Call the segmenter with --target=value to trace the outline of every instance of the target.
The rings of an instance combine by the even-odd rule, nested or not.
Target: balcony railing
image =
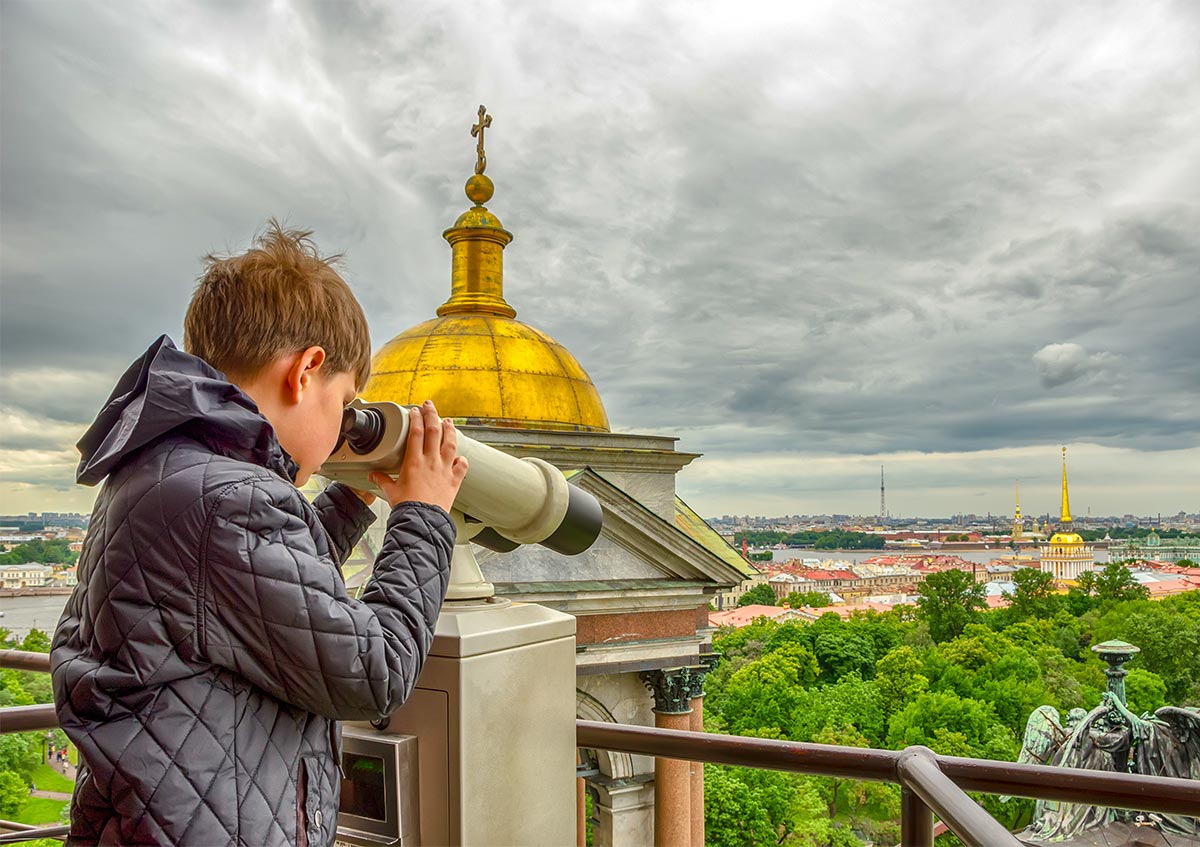
[[[943,756],[919,746],[893,751],[793,742],[583,721],[577,721],[577,745],[582,747],[701,762],[778,770],[813,775],[888,782],[901,786],[901,842],[904,847],[929,847],[933,844],[934,814],[967,845],[1019,847],[1020,842],[964,792],[970,791],[1193,816],[1200,810],[1200,781]]]
[[[576,721],[578,747],[631,753],[682,760],[769,769],[812,775],[888,782],[901,786],[901,840],[903,847],[932,847],[935,815],[967,845],[1019,847],[1020,842],[964,792],[971,791],[1181,815],[1196,815],[1200,807],[1200,781],[941,756],[922,746],[892,751],[784,741],[582,721]],[[0,733],[51,730],[59,725],[53,705],[0,708]],[[48,655],[0,649],[0,668],[48,673],[50,666]],[[67,826],[35,828],[0,821],[0,827],[20,830],[0,835],[0,844],[66,835]]]

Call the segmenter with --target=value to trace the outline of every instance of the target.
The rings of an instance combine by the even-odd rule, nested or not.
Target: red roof
[[[716,612],[709,612],[709,625],[716,627],[729,625],[740,628],[751,623],[756,619],[762,617],[772,619],[782,614],[787,610],[781,607],[754,604],[738,608]]]
[[[1178,579],[1162,580],[1144,583],[1149,592],[1151,598],[1178,594],[1193,590],[1197,590],[1200,586],[1190,578],[1182,578]]]

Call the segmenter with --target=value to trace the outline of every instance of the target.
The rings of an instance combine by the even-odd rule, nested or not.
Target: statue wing
[[[1137,759],[1140,772],[1155,775],[1194,779],[1200,779],[1200,713],[1193,709],[1174,707],[1163,707],[1156,711],[1154,717],[1150,722],[1153,729],[1148,738],[1138,745]]]
[[[1018,759],[1018,763],[1047,764],[1069,736],[1070,732],[1062,726],[1058,710],[1051,706],[1045,705],[1039,707],[1032,712],[1027,722]]]

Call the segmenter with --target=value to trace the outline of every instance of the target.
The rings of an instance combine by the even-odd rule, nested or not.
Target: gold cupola
[[[478,124],[472,127],[471,135],[478,138],[475,174],[466,182],[466,195],[474,204],[442,235],[452,247],[451,295],[437,310],[437,317],[409,329],[387,342],[372,359],[372,374],[362,393],[364,400],[416,404],[432,398],[440,414],[463,423],[536,429],[588,431],[609,431],[608,419],[596,388],[572,354],[548,335],[515,319],[516,311],[503,297],[503,250],[513,237],[484,205],[494,194],[494,183],[485,174],[484,131],[493,121],[481,105]]]

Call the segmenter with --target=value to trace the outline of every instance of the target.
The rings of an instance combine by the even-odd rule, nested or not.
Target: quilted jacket
[[[205,363],[180,351],[164,335],[130,368],[81,442],[78,481],[103,484],[78,566],[78,581],[54,637],[51,658],[57,716],[84,758],[72,803],[70,844],[175,845],[330,845],[334,841],[340,785],[340,719],[377,719],[395,710],[411,692],[429,648],[447,584],[454,530],[446,511],[426,503],[401,503],[390,512],[385,541],[360,601],[348,597],[339,568],[374,516],[349,489],[333,483],[311,505],[292,484],[296,468],[251,399]]]

